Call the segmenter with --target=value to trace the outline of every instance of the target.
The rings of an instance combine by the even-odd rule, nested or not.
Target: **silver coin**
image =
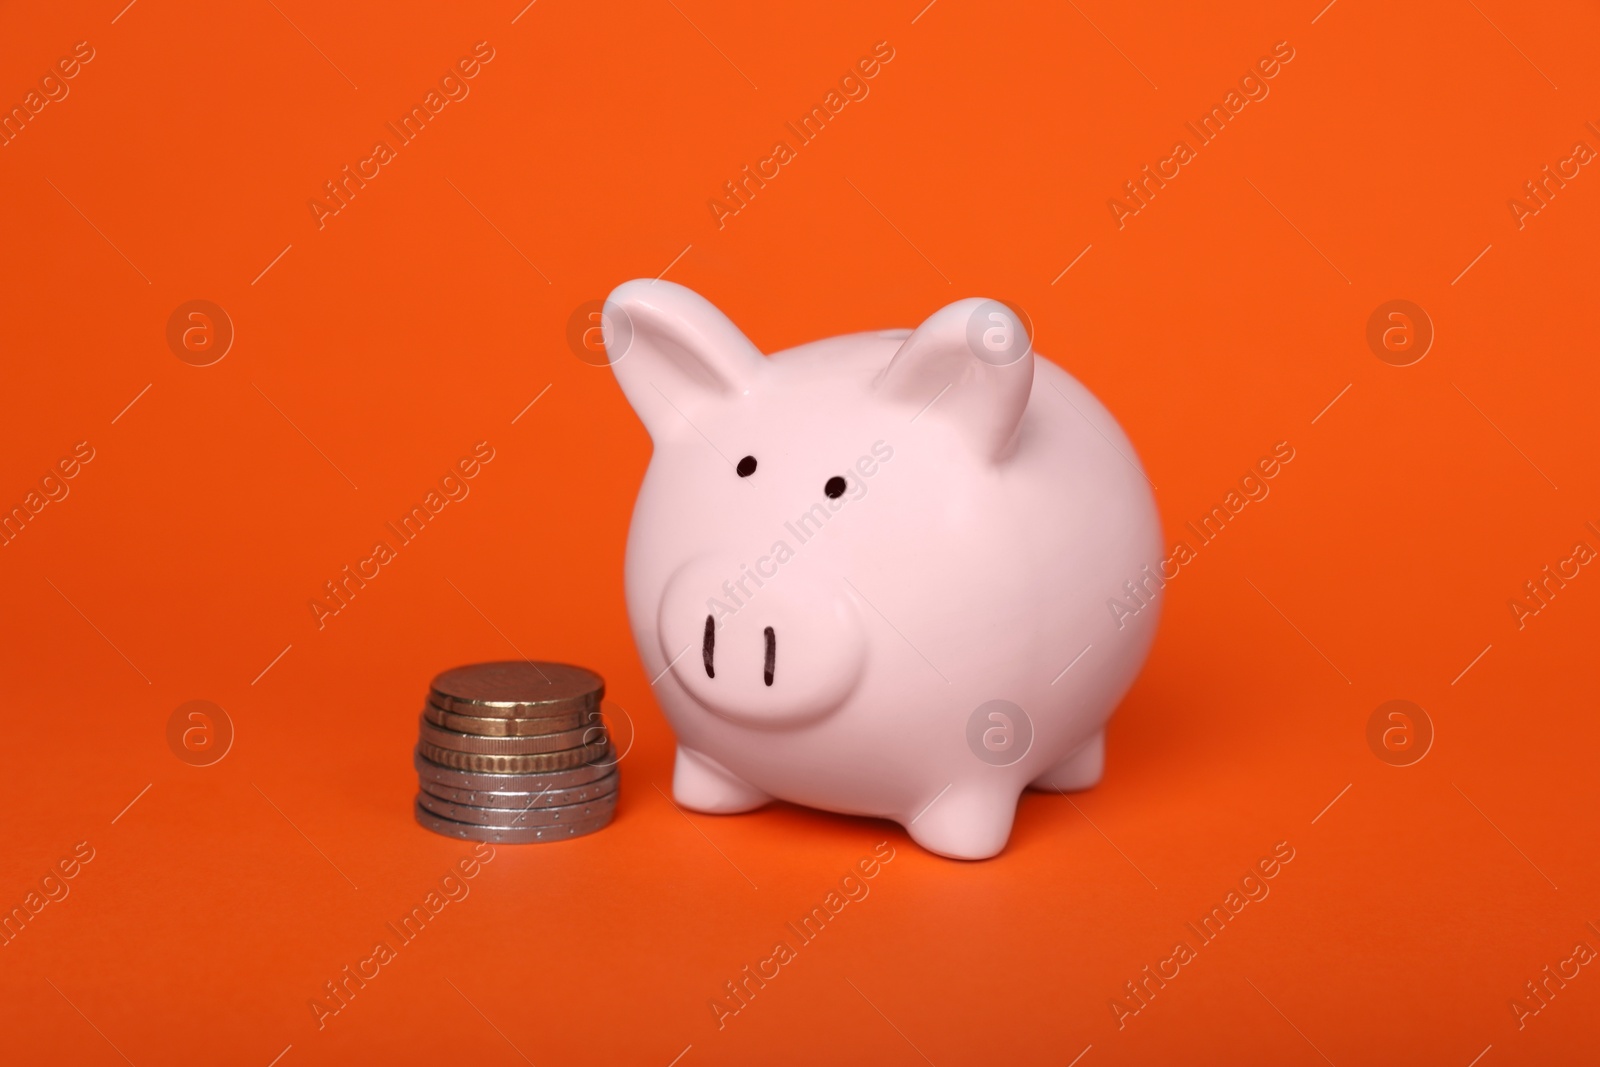
[[[535,793],[548,789],[567,789],[591,783],[614,772],[614,749],[608,744],[594,761],[558,771],[519,773],[474,772],[447,767],[427,759],[420,752],[414,751],[414,765],[420,780],[456,789],[514,793],[518,792]]]
[[[436,815],[417,803],[414,807],[414,815],[419,824],[433,832],[460,839],[509,844],[546,842],[570,839],[603,829],[611,820],[612,812],[580,822],[570,822],[547,826],[504,828],[460,822]]]
[[[608,817],[615,807],[618,795],[614,792],[587,802],[555,807],[484,807],[452,803],[422,791],[416,798],[419,805],[437,816],[459,822],[510,829],[576,823],[581,824],[602,816]]]
[[[442,672],[431,682],[430,701],[444,711],[480,717],[528,717],[585,710],[599,706],[604,694],[604,683],[600,676],[586,669],[566,664],[530,661],[504,661],[463,666]]]
[[[443,710],[430,702],[423,708],[423,716],[430,722],[443,729],[484,736],[530,736],[548,734],[603,723],[600,708],[534,717],[492,717],[463,715]]]
[[[419,781],[420,788],[425,792],[447,802],[489,808],[508,808],[515,809],[564,806],[586,802],[617,792],[619,785],[618,775],[613,773],[589,783],[563,789],[546,787],[533,791],[496,791],[456,788],[423,779]]]
[[[604,726],[597,725],[540,735],[504,737],[478,735],[442,729],[421,717],[419,721],[419,739],[423,742],[457,752],[494,755],[526,755],[558,752],[605,740]]]

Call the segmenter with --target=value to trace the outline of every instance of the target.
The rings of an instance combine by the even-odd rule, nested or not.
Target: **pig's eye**
[[[748,477],[756,471],[757,467],[757,461],[754,456],[747,455],[740,460],[736,466],[736,472],[741,478]]]
[[[847,486],[846,480],[842,477],[838,476],[833,476],[825,483],[824,492],[830,498],[837,498],[843,495],[846,490]]]

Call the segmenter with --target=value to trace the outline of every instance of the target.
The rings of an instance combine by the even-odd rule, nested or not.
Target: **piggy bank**
[[[1130,441],[1107,410],[1072,375],[1033,354],[1025,327],[1005,303],[971,298],[948,305],[913,330],[882,330],[828,338],[765,356],[712,304],[687,288],[660,280],[625,282],[610,295],[601,321],[607,359],[654,446],[631,519],[624,566],[627,613],[640,656],[677,741],[672,793],[682,807],[705,813],[743,813],[778,799],[825,810],[895,820],[921,847],[948,857],[981,860],[1005,848],[1021,790],[1063,791],[1090,788],[1103,774],[1105,725],[1148,654],[1158,613],[1160,534],[1157,508]]]

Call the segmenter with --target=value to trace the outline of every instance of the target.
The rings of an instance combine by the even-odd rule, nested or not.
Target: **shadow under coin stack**
[[[414,760],[420,787],[414,810],[419,824],[446,836],[499,843],[541,842],[576,837],[604,828],[614,815],[619,780],[614,753],[600,714],[605,683],[597,674],[582,668],[558,663],[511,661],[462,666],[441,673],[431,683]]]

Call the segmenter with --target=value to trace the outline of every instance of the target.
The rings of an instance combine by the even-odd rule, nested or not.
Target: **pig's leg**
[[[999,853],[1007,842],[1013,823],[1018,796],[1016,791],[956,783],[935,798],[905,825],[912,839],[925,849],[951,858],[977,860],[989,858]]]
[[[758,808],[770,802],[772,798],[743,781],[709,757],[679,745],[677,750],[673,782],[673,795],[680,804],[695,811],[719,814],[744,812]]]
[[[1098,783],[1102,776],[1104,765],[1104,732],[1102,729],[1070,755],[1042,774],[1030,784],[1031,788],[1043,791],[1058,791],[1065,792],[1087,789]]]

